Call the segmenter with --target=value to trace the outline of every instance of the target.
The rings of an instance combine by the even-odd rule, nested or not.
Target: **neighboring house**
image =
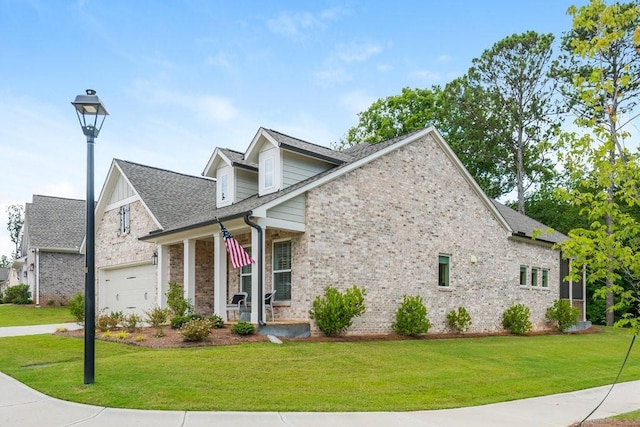
[[[5,290],[9,286],[11,270],[10,268],[0,267],[0,299],[2,298]]]
[[[33,195],[32,202],[25,205],[25,215],[22,241],[21,256],[14,265],[20,268],[20,281],[29,285],[34,304],[66,303],[75,293],[84,289],[84,273],[85,257],[80,252],[80,247],[84,238],[86,205],[84,200],[71,199],[38,195]]]
[[[427,128],[375,145],[361,144],[339,152],[261,127],[244,153],[216,147],[201,177],[190,176],[115,159],[98,201],[96,213],[96,256],[98,272],[98,307],[116,311],[144,312],[156,304],[165,307],[168,282],[184,283],[185,297],[194,302],[197,312],[218,314],[227,319],[226,305],[232,294],[241,290],[251,295],[250,320],[254,323],[266,322],[262,296],[275,288],[275,318],[277,322],[308,322],[312,302],[329,285],[343,289],[356,285],[366,290],[366,314],[355,320],[350,333],[388,333],[404,295],[421,295],[428,309],[433,332],[446,331],[446,312],[463,305],[472,314],[472,332],[501,331],[502,312],[515,302],[529,306],[535,329],[545,328],[544,312],[560,295],[561,253],[551,247],[566,237],[558,232],[547,233],[545,226],[487,198],[436,129]],[[218,219],[257,261],[253,265],[234,270],[228,259]]]

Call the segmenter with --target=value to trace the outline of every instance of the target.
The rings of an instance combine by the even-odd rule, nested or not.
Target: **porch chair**
[[[276,292],[276,290],[272,290],[272,291],[265,294],[264,303],[265,310],[265,314],[266,314],[266,310],[269,309],[271,310],[271,319],[273,322],[274,318],[274,308],[273,304],[274,296]]]
[[[230,303],[227,304],[226,308],[227,312],[232,311],[237,312],[235,313],[240,313],[247,310],[247,302],[248,294],[245,292],[240,292],[234,294]],[[236,314],[236,318],[239,316]]]

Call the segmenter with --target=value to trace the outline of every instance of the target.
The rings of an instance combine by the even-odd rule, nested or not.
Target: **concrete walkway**
[[[63,401],[42,394],[0,372],[0,426],[47,427],[79,426],[104,427],[118,426],[155,427],[197,427],[201,426],[234,427],[313,427],[320,426],[343,427],[379,427],[396,425],[406,427],[505,426],[537,427],[552,426],[564,427],[581,420],[599,403],[609,390],[608,386],[567,393],[473,407],[455,409],[408,412],[320,413],[298,412],[206,412],[184,411],[154,411],[108,408]],[[640,380],[616,385],[607,400],[590,419],[604,418],[635,410],[640,408]],[[55,331],[59,325],[47,325],[30,329],[35,333],[47,333]],[[15,328],[0,328],[0,336],[15,336]],[[46,332],[34,332],[42,329]]]

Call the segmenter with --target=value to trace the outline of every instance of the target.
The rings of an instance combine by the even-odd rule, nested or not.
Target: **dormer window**
[[[272,188],[273,186],[273,158],[271,157],[264,160],[264,172],[263,170],[264,176],[264,187],[267,188]]]
[[[221,201],[227,201],[229,196],[229,187],[228,176],[227,174],[220,176],[220,183]]]

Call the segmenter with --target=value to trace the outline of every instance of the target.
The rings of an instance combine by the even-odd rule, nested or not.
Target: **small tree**
[[[420,334],[428,332],[431,325],[427,317],[427,309],[421,296],[410,296],[404,295],[402,303],[396,312],[396,320],[392,325],[392,327],[396,333],[407,336],[416,336]]]
[[[19,252],[21,244],[22,230],[24,222],[24,206],[20,205],[11,205],[7,208],[8,220],[7,225],[7,229],[9,233],[11,241],[15,244],[15,251],[13,254],[14,259],[20,256]]]
[[[193,312],[193,307],[189,300],[184,298],[184,290],[182,285],[178,283],[174,282],[169,282],[169,288],[166,294],[167,298],[167,304],[176,317],[180,317],[184,316]]]
[[[335,288],[330,286],[326,286],[324,297],[318,296],[314,299],[312,308],[309,312],[311,318],[315,320],[318,327],[326,336],[334,336],[344,332],[352,325],[353,318],[360,316],[365,312],[364,299],[365,289],[360,289],[355,285],[351,288],[346,290],[344,294]]]
[[[150,310],[145,312],[147,317],[146,319],[149,324],[157,329],[155,336],[160,337],[164,336],[163,326],[167,323],[170,312],[170,310],[166,308],[161,308],[156,305]]]
[[[76,323],[82,326],[84,325],[85,317],[85,309],[84,294],[81,292],[77,292],[71,299],[69,303],[69,311],[76,321]]]

